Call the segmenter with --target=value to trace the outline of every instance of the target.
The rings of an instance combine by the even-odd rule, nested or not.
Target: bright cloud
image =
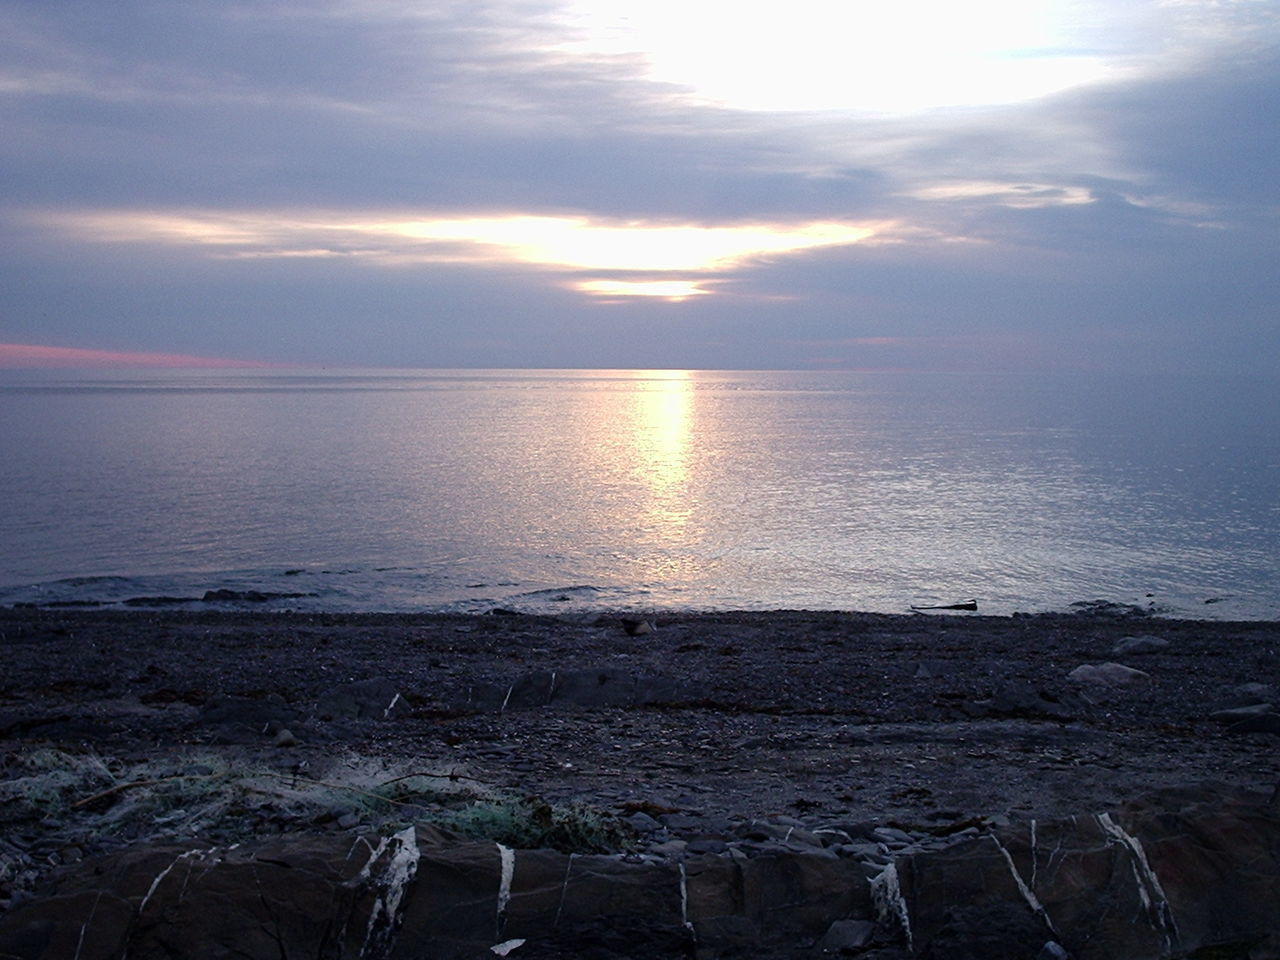
[[[694,4],[670,0],[654,0],[641,6],[617,1],[575,0],[565,11],[580,39],[570,49],[642,54],[651,79],[685,85],[701,98],[736,108],[767,110],[855,110],[882,113],[910,112],[938,107],[1021,102],[1112,76],[1120,67],[1115,56],[1102,56],[1082,25],[1102,19],[1116,36],[1123,25],[1117,11],[1079,0],[977,0],[959,5],[951,0],[900,0],[894,3],[830,3],[825,0],[796,0],[786,5],[745,5],[727,0],[707,0]]]
[[[892,222],[854,223],[831,221],[710,225],[526,215],[427,218],[271,213],[98,211],[36,215],[36,219],[91,241],[208,247],[215,256],[229,258],[352,256],[393,264],[432,263],[523,264],[562,270],[706,273],[724,272],[756,259],[798,254],[808,250],[890,240],[898,226]],[[644,280],[595,280],[573,285],[578,290],[596,295],[665,297],[675,300],[710,292],[688,280],[663,278]]]
[[[576,282],[570,286],[581,292],[605,298],[653,297],[678,302],[690,297],[710,294],[711,290],[707,289],[705,281],[679,280],[637,281],[619,280],[590,280]]]
[[[945,201],[952,200],[980,200],[1011,208],[1026,209],[1051,206],[1066,206],[1093,203],[1095,198],[1090,190],[1074,186],[1062,186],[1040,183],[1004,183],[996,181],[957,180],[920,187],[909,191],[906,195],[916,199]]]

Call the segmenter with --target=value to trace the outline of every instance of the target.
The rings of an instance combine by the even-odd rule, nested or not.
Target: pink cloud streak
[[[215,368],[224,367],[269,367],[269,363],[171,353],[115,351],[24,344],[0,343],[0,368],[157,367]]]

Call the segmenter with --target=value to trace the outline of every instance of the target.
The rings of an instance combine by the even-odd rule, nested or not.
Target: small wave
[[[131,583],[131,578],[118,575],[105,575],[103,576],[89,576],[65,578],[49,582],[48,586],[55,587],[63,586],[70,587],[95,587]]]
[[[605,588],[591,585],[573,585],[562,587],[541,589],[512,595],[509,599],[516,600],[541,601],[549,600],[556,601],[566,601],[576,599],[588,599],[596,597],[605,592]]]

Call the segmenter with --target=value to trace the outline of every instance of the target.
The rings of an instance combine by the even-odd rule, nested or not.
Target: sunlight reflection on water
[[[697,371],[443,371],[58,373],[0,374],[0,536],[0,601],[136,592],[189,594],[230,582],[259,590],[316,594],[289,600],[292,606],[335,609],[483,608],[486,604],[903,609],[911,602],[978,596],[986,612],[1046,609],[1094,598],[1163,605],[1193,615],[1276,617],[1280,565],[1280,416],[1276,382],[1131,380],[856,373],[732,373]],[[108,575],[126,579],[59,586],[49,581]]]

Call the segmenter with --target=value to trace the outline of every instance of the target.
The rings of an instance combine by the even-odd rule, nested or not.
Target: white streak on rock
[[[555,918],[553,922],[553,928],[558,926],[567,894],[567,890],[573,865],[574,853],[569,853],[560,897]]]
[[[204,850],[195,849],[186,851],[176,857],[161,871],[157,874],[139,905],[137,913],[141,914],[159,885],[178,863],[193,857],[202,857],[215,851],[217,847]]]
[[[408,827],[388,838],[383,838],[360,873],[360,879],[371,879],[373,866],[384,852],[388,852],[388,860],[376,882],[380,890],[371,909],[365,939],[361,949],[361,957],[375,956],[369,951],[383,948],[388,945],[400,918],[400,908],[409,884],[416,873],[420,856],[414,827]]]
[[[356,838],[348,852],[345,859],[349,860],[356,850],[362,843],[371,854],[371,859],[376,856],[376,850],[363,835]],[[368,864],[361,870],[361,876],[368,877],[367,871]]]
[[[1169,902],[1158,877],[1151,866],[1140,840],[1127,832],[1114,821],[1107,812],[1097,816],[1099,823],[1112,842],[1116,842],[1128,849],[1132,856],[1131,865],[1138,893],[1143,906],[1150,916],[1154,926],[1159,928],[1165,937],[1167,945],[1172,948],[1178,936],[1177,926]]]
[[[370,850],[369,856],[356,878],[357,882],[371,879],[373,866],[391,842],[391,838],[383,837],[375,848],[362,836],[357,842],[363,842]],[[352,852],[355,850],[353,845]]]
[[[86,919],[80,930],[74,960],[79,960],[84,943],[85,936],[88,928],[91,923],[96,912],[97,907],[102,897],[102,893],[99,892],[90,911],[89,915]]]
[[[494,945],[490,947],[491,952],[500,957],[504,957],[519,947],[524,945],[526,940],[522,938],[516,938]]]
[[[557,671],[552,671],[547,697],[547,703],[549,704],[553,701],[555,692],[558,673]]]
[[[1002,855],[1008,865],[1011,874],[1020,893],[1031,909],[1042,918],[1050,931],[1057,937],[1057,932],[1045,908],[1038,899],[1032,889],[1025,882],[1017,869],[1012,857],[996,836],[992,834],[990,838]]]
[[[495,843],[500,856],[501,868],[500,883],[497,897],[496,920],[497,931],[500,936],[504,925],[506,910],[511,898],[511,891],[514,874],[515,862],[515,851],[499,843]]]
[[[912,935],[908,907],[901,891],[896,862],[890,862],[882,872],[871,881],[871,890],[873,901],[877,911],[879,921],[886,926],[898,926],[903,932],[910,950],[912,946]]]
[[[513,693],[515,684],[513,683],[508,689],[506,695],[500,708],[500,712],[504,712]]]
[[[1038,868],[1038,849],[1036,827],[1036,820],[1031,818],[1029,832],[1029,837],[1032,873],[1031,876],[1030,885],[1033,891],[1036,885]]]
[[[401,695],[397,692],[389,704],[384,710],[383,719],[388,719],[392,711],[401,700]]]
[[[681,913],[682,921],[682,925],[689,931],[690,935],[696,937],[696,932],[693,925],[688,916],[688,880],[685,862],[678,863],[680,878]]]

